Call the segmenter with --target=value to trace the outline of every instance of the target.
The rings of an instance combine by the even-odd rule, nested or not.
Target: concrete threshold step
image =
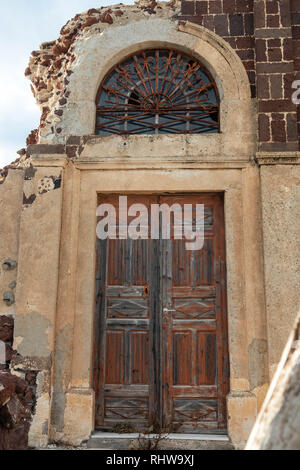
[[[159,444],[158,442],[157,450],[233,450],[234,448],[227,435],[213,434],[182,434],[172,433],[170,434],[164,434],[160,435]],[[146,435],[135,433],[118,433],[95,431],[92,434],[87,444],[88,449],[126,450],[146,450],[151,439],[152,445],[157,440],[158,436],[157,434],[146,434]]]

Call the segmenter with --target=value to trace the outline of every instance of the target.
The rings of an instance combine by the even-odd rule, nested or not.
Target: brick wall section
[[[291,102],[292,88],[292,83],[295,79],[293,46],[291,20],[290,0],[254,0],[254,27],[256,54],[257,94],[258,102],[258,125],[259,151],[293,151],[298,149],[297,113],[296,106]]]
[[[243,62],[248,74],[251,86],[252,97],[256,96],[254,59],[255,59],[254,27],[253,18],[253,0],[182,0],[182,10],[181,19],[197,23],[213,31],[227,41],[237,53]]]
[[[191,21],[201,25],[213,31],[227,41],[235,50],[241,59],[248,74],[251,87],[252,97],[257,97],[258,103],[258,150],[265,151],[296,151],[299,147],[300,111],[291,101],[292,90],[291,86],[297,75],[300,80],[300,0],[182,0],[182,6],[181,19]]]
[[[293,49],[294,59],[295,79],[300,81],[300,0],[291,0],[291,19],[292,31]],[[299,149],[300,147],[300,104],[297,107],[297,122],[299,142]]]

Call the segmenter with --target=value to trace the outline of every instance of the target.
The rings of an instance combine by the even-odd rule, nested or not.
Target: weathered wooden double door
[[[125,429],[148,429],[151,424],[175,432],[198,432],[221,431],[226,429],[226,396],[229,384],[227,333],[224,223],[222,195],[214,194],[152,196],[140,195],[128,195],[128,206],[134,203],[143,203],[149,210],[148,229],[150,234],[150,204],[194,204],[204,204],[205,226],[205,240],[202,250],[186,250],[186,240],[175,240],[171,229],[171,239],[134,239],[97,240],[95,361],[94,365],[96,397],[96,428],[111,430],[123,425]],[[100,196],[99,203],[111,203],[118,207],[118,195]]]

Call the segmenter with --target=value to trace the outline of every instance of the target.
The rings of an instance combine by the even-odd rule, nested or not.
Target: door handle
[[[171,312],[177,312],[175,311],[177,310],[173,309],[164,308],[163,311],[164,313]]]
[[[149,291],[149,287],[147,283],[144,287],[144,293],[146,297],[148,297]]]

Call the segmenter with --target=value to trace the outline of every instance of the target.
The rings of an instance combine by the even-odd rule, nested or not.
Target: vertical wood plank
[[[223,199],[219,198],[216,203],[215,212],[216,225],[219,229],[216,233],[215,273],[216,283],[216,292],[217,300],[216,305],[217,327],[217,366],[218,374],[217,378],[218,386],[218,427],[222,429],[226,428],[226,420],[227,416],[226,403],[226,396],[229,392],[229,362],[228,339],[227,308],[226,283],[226,269],[225,236],[224,213],[224,208]]]
[[[96,277],[95,294],[95,316],[94,339],[95,343],[94,348],[95,353],[94,368],[94,378],[96,402],[96,411],[95,415],[96,419],[96,425],[100,425],[103,424],[104,414],[104,395],[103,391],[105,371],[105,360],[106,338],[106,289],[107,267],[107,253],[108,247],[107,240],[97,240],[96,248],[97,252]]]
[[[151,419],[154,424],[161,426],[162,422],[162,352],[161,339],[162,334],[161,329],[162,328],[161,323],[162,301],[161,296],[161,249],[159,240],[150,240],[150,270],[149,277],[150,299],[150,355],[150,399]]]
[[[172,298],[171,294],[172,276],[172,240],[161,240],[162,254],[162,331],[163,339],[162,364],[162,370],[163,378],[162,382],[163,406],[163,425],[167,430],[172,424],[173,420],[172,416],[173,412],[173,401],[172,397],[173,377],[173,354],[172,321]]]

